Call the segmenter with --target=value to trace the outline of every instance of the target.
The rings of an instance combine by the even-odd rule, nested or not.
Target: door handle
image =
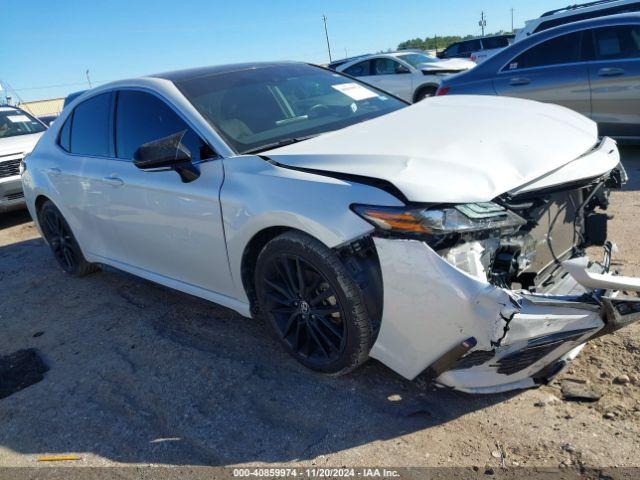
[[[49,168],[47,171],[48,174],[54,176],[58,176],[62,173],[60,169],[58,168]]]
[[[621,68],[617,68],[610,67],[606,68],[602,68],[596,73],[600,76],[604,76],[606,77],[623,75],[625,72],[625,70]]]
[[[124,181],[120,178],[113,176],[108,176],[110,177],[105,177],[101,180],[105,183],[115,187],[120,187],[124,185]]]
[[[523,77],[515,77],[510,80],[510,85],[514,86],[518,86],[527,85],[531,83],[530,79]]]

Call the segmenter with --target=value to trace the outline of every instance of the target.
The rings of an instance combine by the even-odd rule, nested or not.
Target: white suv
[[[11,210],[24,207],[24,198],[19,171],[19,166],[24,156],[32,151],[43,132],[46,130],[46,126],[38,120],[26,112],[17,108],[9,106],[0,106],[0,212]]]
[[[538,18],[525,22],[525,26],[516,32],[515,43],[531,35],[548,29],[573,22],[611,15],[634,12],[640,11],[640,1],[636,0],[601,0],[588,3],[569,6],[544,13]]]

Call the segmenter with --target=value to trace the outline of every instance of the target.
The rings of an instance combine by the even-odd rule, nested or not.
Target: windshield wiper
[[[263,145],[262,146],[240,152],[242,155],[259,153],[268,150],[296,143],[313,138],[320,134],[314,134],[306,136],[285,138],[274,142]]]

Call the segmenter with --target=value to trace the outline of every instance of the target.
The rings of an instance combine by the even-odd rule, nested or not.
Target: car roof
[[[240,71],[278,66],[285,66],[295,64],[306,64],[303,62],[279,61],[275,62],[257,62],[230,64],[210,66],[193,68],[189,69],[172,71],[150,75],[146,75],[146,77],[159,78],[175,82],[180,82],[185,80]]]

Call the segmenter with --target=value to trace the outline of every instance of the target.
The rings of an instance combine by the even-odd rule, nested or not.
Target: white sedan
[[[607,190],[619,187],[626,179],[614,141],[599,140],[594,122],[565,108],[517,99],[468,96],[438,97],[413,105],[327,69],[299,63],[260,63],[201,68],[115,82],[85,92],[65,109],[21,167],[27,207],[64,272],[80,277],[106,265],[223,305],[247,316],[261,316],[285,349],[306,367],[329,374],[348,373],[372,356],[410,380],[422,374],[441,385],[468,392],[483,393],[531,387],[547,382],[571,360],[588,340],[613,331],[639,319],[638,297],[620,293],[640,291],[640,279],[609,274],[612,245],[606,242]],[[584,252],[589,245],[605,245],[603,263],[590,262]]]
[[[443,78],[472,69],[476,64],[470,60],[454,58],[442,60],[420,52],[406,51],[394,52],[360,57],[337,67],[336,70],[375,86],[409,102],[417,102],[427,97],[434,96]]]

